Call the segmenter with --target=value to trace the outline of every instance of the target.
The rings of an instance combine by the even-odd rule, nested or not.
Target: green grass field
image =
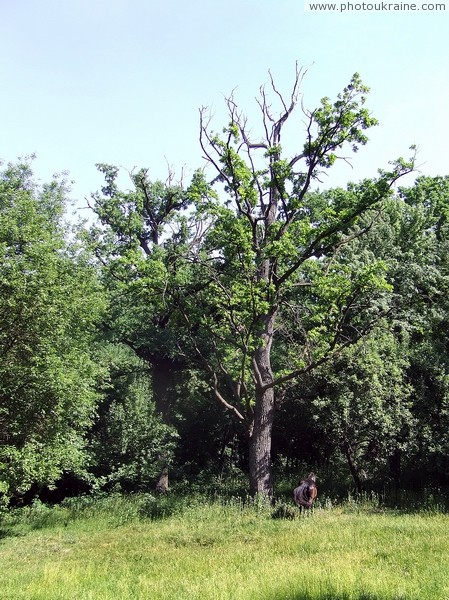
[[[289,520],[271,518],[271,510],[236,500],[225,503],[194,500],[174,502],[171,498],[158,500],[143,496],[127,498],[114,497],[95,501],[72,501],[51,509],[39,504],[6,516],[0,526],[0,600],[169,600],[341,600],[449,600],[449,516],[441,513],[402,514],[353,505],[316,509],[313,515]]]

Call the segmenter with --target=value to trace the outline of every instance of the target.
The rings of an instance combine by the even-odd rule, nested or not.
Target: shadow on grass
[[[19,537],[23,534],[21,534],[11,529],[4,529],[0,528],[0,541],[7,538]]]
[[[179,513],[186,504],[186,500],[177,496],[169,495],[161,495],[156,497],[149,495],[140,508],[139,512],[141,517],[148,518],[152,520],[161,520],[166,519],[177,513]]]

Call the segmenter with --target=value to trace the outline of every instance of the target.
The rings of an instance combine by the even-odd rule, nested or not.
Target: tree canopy
[[[65,470],[80,470],[84,456],[84,435],[91,423],[97,400],[96,382],[101,374],[95,359],[96,326],[104,305],[103,294],[89,259],[74,241],[69,243],[63,219],[67,193],[65,182],[57,179],[43,186],[36,185],[29,162],[5,167],[0,176],[0,397],[0,484],[2,493],[25,492],[33,485],[53,484]]]

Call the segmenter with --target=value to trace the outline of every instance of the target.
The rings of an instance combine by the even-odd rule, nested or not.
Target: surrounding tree
[[[361,218],[360,225],[369,227],[369,231],[341,249],[335,260],[352,266],[382,261],[390,288],[385,306],[387,318],[380,322],[369,336],[315,372],[314,376],[294,387],[282,410],[289,410],[293,423],[291,428],[281,423],[277,429],[277,450],[289,457],[306,459],[308,450],[310,459],[324,466],[327,460],[335,466],[345,460],[359,491],[364,482],[370,485],[382,476],[384,483],[393,480],[397,485],[415,480],[444,482],[447,457],[447,326],[447,231],[444,223],[449,198],[447,178],[421,178],[410,188],[400,188],[394,197],[380,203],[375,220]],[[293,442],[288,445],[281,440],[282,436]]]
[[[418,424],[416,431],[414,451],[401,456],[404,478],[414,483],[418,481],[440,485],[448,485],[449,449],[449,338],[448,333],[449,247],[449,177],[419,177],[412,187],[401,189],[400,193],[408,212],[408,237],[405,258],[414,250],[414,263],[402,269],[403,278],[408,284],[408,289],[401,289],[401,295],[405,303],[399,335],[408,336],[410,365],[408,371],[408,377],[412,388],[413,412]]]
[[[22,494],[35,485],[53,484],[65,470],[80,471],[85,459],[84,435],[91,422],[97,401],[96,385],[100,370],[94,355],[96,325],[104,304],[95,273],[76,241],[69,244],[65,241],[66,232],[63,223],[67,192],[65,181],[57,179],[42,186],[36,185],[29,161],[6,167],[0,175],[0,492],[7,496]]]
[[[151,380],[147,365],[140,359],[125,345],[106,343],[103,348],[102,361],[108,369],[108,376],[104,382],[104,393],[97,410],[97,416],[88,437],[91,458],[89,471],[94,476],[95,486],[105,490],[118,489],[126,491],[148,490],[154,480],[163,469],[171,463],[176,443],[177,435],[173,428],[162,423],[160,414],[156,413],[151,391]]]
[[[380,324],[374,331],[337,357],[332,367],[325,370],[318,395],[312,402],[314,416],[316,420],[316,429],[332,441],[334,463],[344,460],[353,479],[357,492],[361,493],[366,482],[381,480],[388,483],[390,479],[388,466],[389,460],[396,452],[410,449],[415,423],[411,410],[410,388],[406,378],[408,363],[407,354],[385,324]]]
[[[193,205],[201,205],[207,198],[209,188],[200,172],[195,173],[189,186],[185,189],[181,183],[175,183],[172,175],[164,182],[150,180],[147,169],[130,174],[132,190],[121,191],[116,181],[120,170],[115,167],[102,164],[97,166],[105,178],[105,185],[100,192],[93,195],[93,208],[101,222],[102,229],[95,228],[91,233],[96,254],[102,264],[103,280],[110,296],[110,309],[104,323],[111,340],[125,344],[150,367],[152,398],[165,425],[172,426],[177,383],[187,366],[186,352],[182,349],[182,335],[177,325],[178,307],[184,296],[196,294],[191,282],[191,268],[187,256],[194,252],[202,232],[202,223],[193,219],[188,209]],[[162,467],[156,486],[159,491],[168,490],[168,455],[167,464]]]

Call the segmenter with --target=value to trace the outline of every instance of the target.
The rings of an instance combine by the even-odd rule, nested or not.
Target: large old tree
[[[249,441],[250,492],[268,497],[273,495],[271,463],[271,438],[276,405],[281,401],[288,385],[364,335],[388,309],[386,301],[390,289],[384,277],[385,269],[381,261],[348,264],[334,259],[342,248],[367,231],[366,219],[359,225],[360,215],[375,217],[378,204],[390,195],[393,183],[413,169],[413,161],[396,160],[388,171],[379,171],[377,178],[324,194],[311,189],[332,166],[349,149],[354,152],[368,140],[364,131],[377,123],[364,106],[367,90],[356,73],[334,103],[325,97],[318,108],[310,112],[298,104],[303,73],[297,69],[292,94],[287,98],[280,93],[271,78],[270,94],[280,105],[277,113],[269,102],[268,93],[262,87],[259,102],[263,125],[261,137],[255,138],[233,98],[228,98],[229,122],[221,134],[213,133],[206,110],[201,111],[201,145],[208,161],[216,171],[216,182],[224,184],[224,202],[214,201],[208,206],[214,222],[193,262],[198,266],[198,278],[208,282],[190,306],[186,298],[184,316],[191,332],[196,353],[207,369],[215,396],[245,424]],[[287,156],[280,142],[287,123],[294,123],[298,114],[305,124],[305,134],[299,150]]]

